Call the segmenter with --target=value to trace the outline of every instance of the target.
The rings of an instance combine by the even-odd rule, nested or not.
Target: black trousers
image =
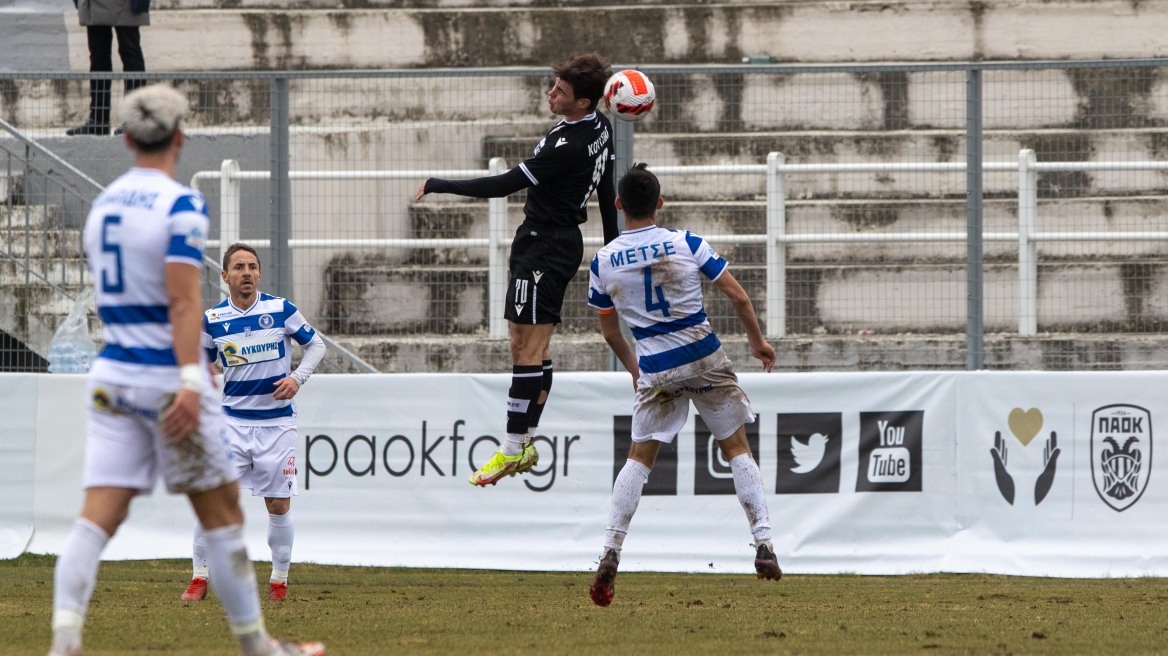
[[[114,35],[116,31],[119,55],[125,72],[142,72],[146,70],[144,58],[140,43],[140,32],[138,26],[87,26],[87,36],[91,72],[113,72],[112,49]],[[91,101],[89,123],[106,126],[110,124],[111,92],[111,80],[90,80]],[[124,86],[126,94],[145,84],[145,80],[125,80]]]

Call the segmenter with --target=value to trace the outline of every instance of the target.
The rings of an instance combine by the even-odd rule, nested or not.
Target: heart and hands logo
[[[1008,427],[1016,440],[1026,449],[1043,428],[1044,419],[1040,410],[1036,408],[1025,410],[1015,408],[1010,411],[1007,420]],[[1015,498],[1015,481],[1008,468],[1008,446],[1000,431],[995,431],[994,444],[990,451],[992,457],[996,482],[999,490],[1003,497],[1012,506]],[[1061,451],[1057,443],[1057,435],[1055,431],[1051,431],[1043,449],[1043,469],[1035,481],[1034,492],[1035,505],[1040,504],[1046,497],[1053,486],[1057,465],[1057,461]]]

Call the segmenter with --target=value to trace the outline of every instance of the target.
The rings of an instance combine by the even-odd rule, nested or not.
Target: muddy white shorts
[[[233,423],[229,416],[227,429],[233,461],[236,465],[241,488],[251,489],[253,496],[261,496],[265,498],[287,498],[298,494],[296,475],[296,453],[297,431],[295,425],[241,425]]]
[[[201,396],[200,425],[199,430],[177,443],[164,436],[160,427],[160,416],[173,398],[174,390],[125,386],[90,380],[88,388],[86,451],[83,470],[83,488],[112,487],[137,490],[149,494],[160,474],[171,493],[197,493],[217,488],[237,479],[236,469],[229,461],[231,457],[221,409],[221,400],[217,390],[209,389]]]
[[[729,437],[740,427],[755,420],[755,414],[746,395],[741,388],[728,358],[723,358],[722,363],[711,370],[691,378],[655,387],[640,379],[636,393],[632,423],[632,440],[638,442],[653,440],[670,443],[688,420],[690,401],[694,406],[715,438],[719,440]]]

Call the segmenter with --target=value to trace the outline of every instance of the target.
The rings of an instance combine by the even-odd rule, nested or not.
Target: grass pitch
[[[1164,579],[1046,579],[976,575],[923,575],[884,577],[787,575],[781,582],[759,581],[748,575],[623,573],[617,577],[615,602],[608,608],[596,608],[587,597],[592,572],[558,573],[340,567],[294,563],[288,600],[280,604],[263,603],[270,632],[280,637],[325,640],[330,655],[435,654],[866,654],[1146,654],[1168,652],[1167,590]],[[141,654],[236,654],[220,605],[211,594],[205,602],[188,604],[178,601],[189,575],[187,560],[103,562],[85,631],[86,655]],[[49,644],[53,557],[28,555],[0,563],[0,654],[44,654]],[[257,579],[264,582],[270,565],[257,562]]]

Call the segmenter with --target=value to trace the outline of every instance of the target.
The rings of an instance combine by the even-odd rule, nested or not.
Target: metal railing
[[[90,205],[94,197],[104,191],[105,187],[36,141],[28,137],[10,123],[0,118],[0,128],[16,139],[26,150],[22,159],[26,167],[30,167],[33,154],[46,159],[76,178],[93,196],[88,196],[60,181],[62,174],[54,170],[36,170],[43,178],[56,180],[63,193],[68,193],[86,206]],[[68,273],[62,265],[61,270],[62,280],[59,285],[45,272],[40,272],[29,262],[23,262],[12,253],[0,247],[0,255],[15,262],[25,273],[26,279],[37,278],[38,282],[49,286],[54,293],[70,300],[76,300],[75,296],[68,288]],[[323,333],[321,337],[335,354],[352,369],[364,373],[376,373],[377,369]],[[204,253],[203,266],[213,272],[220,271],[220,264]],[[77,283],[85,284],[87,276],[87,269],[82,266]],[[8,217],[12,216],[11,197],[3,201],[9,207]],[[0,144],[0,148],[12,156],[20,156],[9,151]],[[11,232],[12,225],[0,227]],[[30,226],[25,226],[26,235],[31,233]],[[78,243],[78,253],[82,245]],[[29,251],[26,247],[26,258]]]
[[[766,232],[762,234],[703,234],[707,242],[723,244],[766,244],[766,285],[764,317],[769,338],[786,337],[786,293],[787,245],[804,243],[891,242],[966,242],[968,232],[831,232],[787,234],[786,174],[824,173],[964,172],[965,162],[933,163],[916,162],[787,164],[783,153],[771,152],[763,164],[672,166],[649,167],[658,176],[693,175],[766,175]],[[1037,162],[1034,150],[1022,149],[1016,161],[983,162],[983,172],[1018,171],[1018,231],[982,233],[982,241],[1018,242],[1019,336],[1034,336],[1037,331],[1038,264],[1037,243],[1044,241],[1168,241],[1168,231],[1041,231],[1038,227],[1038,173],[1061,171],[1168,171],[1168,161],[1062,162]],[[490,336],[501,339],[507,334],[502,312],[507,277],[506,252],[510,244],[502,238],[506,227],[506,198],[490,199],[488,211],[489,238],[287,239],[289,249],[340,248],[435,248],[488,247],[489,320]],[[239,241],[240,181],[270,179],[269,171],[241,171],[234,161],[226,160],[219,171],[199,171],[190,183],[197,188],[201,180],[220,179],[221,230],[218,240],[209,240],[209,248]],[[291,180],[393,180],[496,175],[507,169],[502,158],[492,158],[488,170],[291,171]],[[269,247],[270,239],[247,240],[256,247]],[[584,238],[587,246],[601,246],[599,237]]]

